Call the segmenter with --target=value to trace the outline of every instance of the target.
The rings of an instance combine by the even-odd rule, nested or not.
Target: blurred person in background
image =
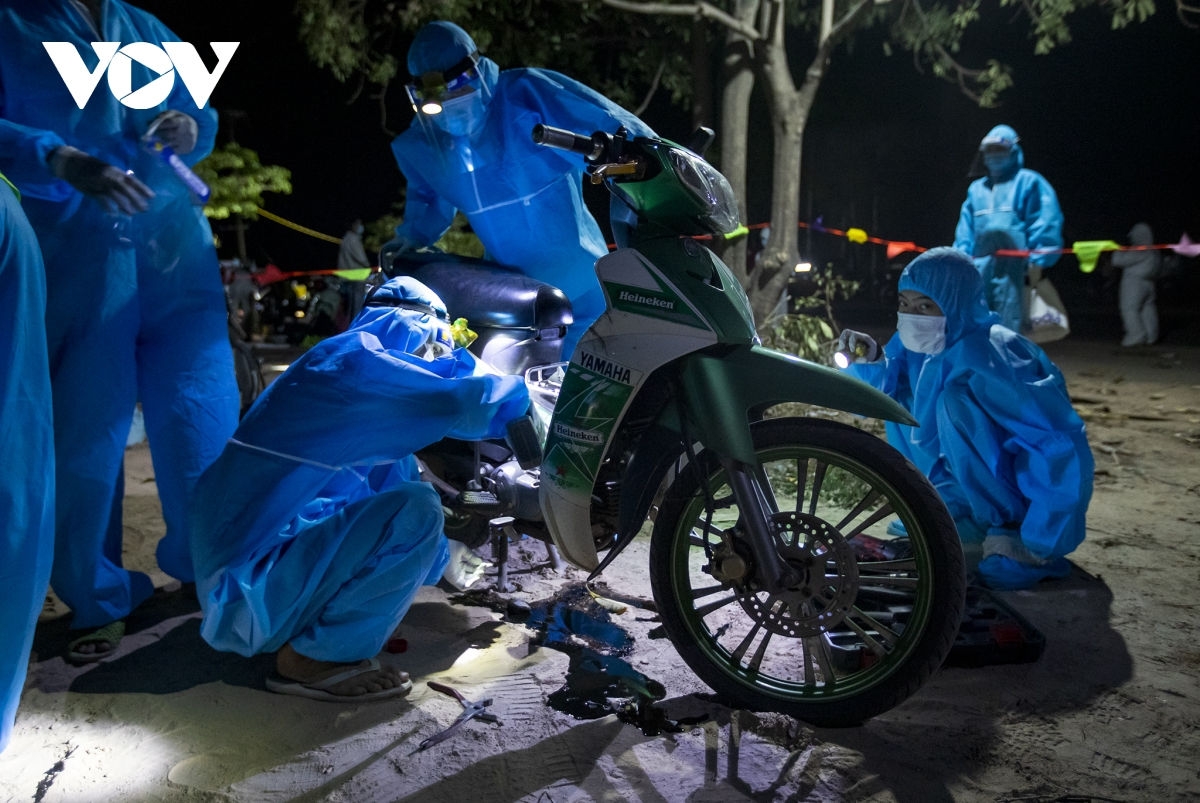
[[[1161,272],[1162,256],[1157,250],[1147,249],[1141,250],[1114,251],[1111,256],[1112,265],[1122,271],[1118,291],[1118,303],[1125,334],[1120,344],[1125,347],[1152,345],[1159,340],[1159,321],[1156,303],[1156,280]],[[1134,225],[1128,234],[1132,246],[1150,246],[1155,242],[1152,230],[1148,223],[1140,222]]]
[[[972,175],[984,174],[969,185],[955,231],[953,246],[971,256],[984,282],[985,298],[989,309],[997,313],[1003,325],[1015,332],[1026,333],[1028,313],[1024,308],[1026,284],[1036,284],[1043,270],[1057,264],[1063,244],[1063,215],[1054,189],[1043,175],[1024,166],[1024,155],[1016,131],[1008,125],[997,125],[981,141]],[[998,255],[997,250],[1030,251],[1030,256]]]

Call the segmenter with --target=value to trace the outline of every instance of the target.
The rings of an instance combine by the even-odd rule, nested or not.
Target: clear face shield
[[[474,53],[445,71],[424,73],[416,82],[406,85],[406,90],[424,134],[440,153],[446,153],[453,148],[463,148],[463,142],[479,130],[485,117],[487,104],[491,100],[490,89],[481,76],[478,64],[478,53]]]

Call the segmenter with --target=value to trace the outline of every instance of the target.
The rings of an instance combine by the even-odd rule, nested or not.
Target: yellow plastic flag
[[[468,322],[466,318],[461,317],[454,320],[451,326],[451,336],[456,347],[468,347],[477,337],[477,333],[469,329]]]
[[[740,237],[748,235],[749,229],[743,224],[739,224],[739,226],[732,231],[725,234],[724,236],[726,240],[731,240]]]
[[[367,268],[344,269],[335,271],[335,275],[349,281],[366,281],[370,276],[374,269],[367,266]]]
[[[846,231],[846,238],[851,242],[860,244],[868,242],[868,236],[865,230],[858,228],[851,228]]]
[[[1119,243],[1109,240],[1104,241],[1080,241],[1073,243],[1072,248],[1079,262],[1080,270],[1085,273],[1091,273],[1095,268],[1097,259],[1103,251],[1120,249]]]

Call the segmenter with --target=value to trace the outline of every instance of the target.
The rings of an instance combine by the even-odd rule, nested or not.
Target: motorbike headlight
[[[737,229],[740,223],[737,200],[726,178],[698,155],[684,149],[672,148],[669,152],[670,163],[680,181],[707,210],[703,215],[715,234],[727,234]]]

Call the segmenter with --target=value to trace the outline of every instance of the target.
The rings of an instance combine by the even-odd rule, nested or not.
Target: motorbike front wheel
[[[727,471],[707,451],[683,469],[664,494],[651,536],[650,567],[653,592],[667,634],[685,662],[707,685],[739,706],[787,714],[822,727],[854,726],[899,704],[919,688],[942,664],[959,630],[966,584],[962,551],[953,522],[930,482],[894,448],[871,434],[840,423],[814,419],[782,418],[759,421],[751,427],[759,466],[747,468],[769,521],[775,548],[797,580],[783,590],[768,591],[745,531],[744,516],[732,494]]]

